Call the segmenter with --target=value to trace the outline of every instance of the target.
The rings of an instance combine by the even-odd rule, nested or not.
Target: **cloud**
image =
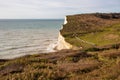
[[[118,0],[109,0],[111,1],[105,0],[74,0],[76,1],[70,0],[0,0],[0,18],[64,18],[65,15],[76,14],[82,13],[99,12],[120,12],[120,1]]]

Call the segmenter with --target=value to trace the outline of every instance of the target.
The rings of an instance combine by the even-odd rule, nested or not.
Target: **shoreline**
[[[47,20],[48,21],[44,20],[29,20],[25,22],[21,20],[20,21],[18,20],[19,21],[12,20],[14,21],[9,20],[7,21],[3,21],[1,20],[0,22],[2,26],[0,26],[1,31],[0,34],[0,48],[1,46],[0,51],[1,51],[0,54],[0,59],[5,59],[3,58],[7,59],[21,56],[28,54],[32,54],[37,53],[41,52],[39,53],[50,52],[46,49],[49,47],[49,44],[53,43],[53,44],[57,42],[58,34],[59,31],[58,30],[63,22],[63,20],[51,20],[53,21]]]

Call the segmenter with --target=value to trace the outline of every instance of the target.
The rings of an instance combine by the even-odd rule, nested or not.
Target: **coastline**
[[[112,79],[113,80],[120,80],[120,43],[108,44],[107,43],[101,46],[86,48],[81,50],[80,49],[74,50],[71,47],[70,49],[67,47],[70,47],[68,44],[66,48],[66,42],[64,37],[60,34],[58,35],[60,35],[58,40],[59,40],[62,42],[60,48],[61,50],[54,52],[47,53],[37,54],[22,56],[21,57],[9,60],[0,59],[0,80],[19,80],[17,79],[24,80],[66,80],[101,80],[103,79],[108,80]],[[114,32],[112,31],[119,33],[120,25],[112,25],[114,26],[110,26],[108,30],[105,25],[105,30],[103,29],[105,31]],[[110,35],[107,40],[112,39],[113,42],[116,39],[120,37],[117,37],[113,35],[111,39],[111,35]],[[93,20],[90,24],[94,23],[94,21]],[[91,33],[90,36],[95,34]],[[84,34],[88,36],[90,35],[88,34]],[[83,16],[81,17],[85,17],[87,16]],[[111,21],[112,23],[112,19],[110,19]],[[93,26],[95,29],[96,27],[95,25],[95,27]],[[76,20],[76,16],[75,19],[73,20]],[[77,43],[78,45],[78,42],[74,42]],[[88,19],[88,18],[89,17],[85,18]],[[102,20],[101,20],[101,21],[105,22]],[[110,17],[112,16],[107,16]],[[108,24],[110,23],[105,23]],[[98,33],[100,32],[95,32]]]
[[[57,42],[58,34],[61,24],[63,24],[64,20],[30,20],[32,19],[28,20],[13,20],[9,19],[11,20],[0,20],[0,24],[3,26],[0,26],[0,59],[8,59],[21,56],[32,54],[41,53],[51,52],[52,51],[51,47],[52,49],[55,43],[56,46]],[[49,47],[51,48],[48,48]]]
[[[68,49],[72,49],[73,47],[70,43],[66,42],[64,37],[62,35],[60,31],[59,32],[58,40],[56,48],[57,50]],[[65,17],[64,21],[64,25],[67,24],[67,17]],[[63,27],[63,25],[61,28],[62,31]]]

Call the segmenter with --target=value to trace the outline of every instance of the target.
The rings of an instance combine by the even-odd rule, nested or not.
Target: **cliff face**
[[[120,13],[95,13],[91,14],[86,14],[72,15],[66,16],[65,23],[63,26],[63,27],[60,31],[58,42],[59,43],[58,48],[59,49],[71,49],[73,45],[74,46],[75,46],[79,48],[86,48],[97,47],[101,47],[110,45],[119,44],[120,42]]]
[[[64,37],[62,36],[60,32],[59,31],[58,41],[56,49],[58,50],[67,49],[71,49],[72,47],[72,45],[70,43],[66,42]],[[67,24],[67,21],[65,16],[64,25]],[[61,29],[62,31],[63,27],[63,25]]]
[[[60,32],[59,34],[58,41],[57,50],[67,49],[71,49],[72,47],[72,45],[65,41],[65,39],[61,34]]]

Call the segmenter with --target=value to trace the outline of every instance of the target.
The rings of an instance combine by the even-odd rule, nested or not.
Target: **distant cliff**
[[[66,24],[64,24],[62,29],[60,30],[60,34],[64,37],[66,42],[72,45],[72,47],[68,47],[67,49],[73,48],[73,46],[76,47],[85,49],[84,48],[98,47],[102,47],[105,46],[112,45],[120,43],[120,13],[94,13],[92,14],[86,14],[70,15],[66,16],[66,21],[65,19]]]

